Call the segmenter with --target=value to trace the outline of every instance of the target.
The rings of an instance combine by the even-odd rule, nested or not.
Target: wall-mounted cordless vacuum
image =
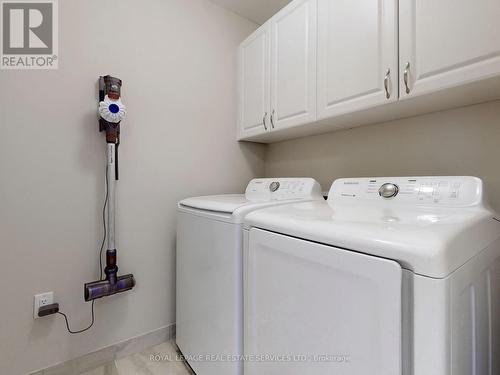
[[[107,182],[107,218],[106,235],[107,239],[106,266],[104,270],[105,278],[100,280],[84,284],[84,296],[86,301],[88,301],[126,291],[132,289],[136,283],[133,274],[118,276],[117,257],[117,251],[115,247],[115,186],[118,179],[118,148],[120,141],[120,123],[126,113],[125,107],[121,101],[121,92],[122,80],[108,75],[99,78],[99,131],[106,133],[107,153],[106,180]]]

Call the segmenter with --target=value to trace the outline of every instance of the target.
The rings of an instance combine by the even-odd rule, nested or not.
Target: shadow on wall
[[[249,142],[238,142],[239,147],[244,157],[247,161],[251,168],[253,175],[258,176],[262,174],[262,170],[261,166],[265,159],[263,159],[267,145]]]

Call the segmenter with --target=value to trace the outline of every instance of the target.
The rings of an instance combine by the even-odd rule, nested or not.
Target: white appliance
[[[398,178],[357,178],[336,180],[330,189],[328,201],[291,204],[252,212],[245,219],[245,312],[245,375],[361,375],[492,375],[500,373],[500,222],[483,201],[483,187],[480,179],[472,177],[430,177]]]
[[[270,206],[279,205],[296,201],[317,200],[324,201],[320,186],[315,180],[307,178],[283,178],[269,179],[253,179],[248,185],[245,194],[196,197],[183,200],[178,204],[177,254],[177,297],[176,314],[177,318],[176,343],[189,364],[197,375],[241,375],[243,371],[242,359],[243,349],[243,300],[242,225],[245,215],[255,210]]]

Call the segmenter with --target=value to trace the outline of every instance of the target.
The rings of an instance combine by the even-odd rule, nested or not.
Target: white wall
[[[117,0],[60,0],[60,69],[56,71],[0,71],[0,306],[0,375],[20,374],[45,367],[172,323],[175,319],[175,205],[180,198],[193,195],[241,191],[251,177],[263,174],[263,146],[236,143],[236,46],[257,26],[205,0],[153,0],[149,1]],[[102,236],[101,212],[104,190],[105,139],[97,130],[96,107],[96,81],[101,74],[112,74],[123,79],[123,99],[130,112],[122,126],[121,173],[118,190],[117,244],[120,273],[134,272],[138,285],[133,291],[96,302],[96,323],[92,331],[76,336],[68,336],[61,316],[32,321],[32,299],[34,294],[53,290],[62,310],[69,314],[73,329],[84,327],[90,321],[90,304],[83,301],[83,283],[98,278],[98,249]]]
[[[483,179],[492,206],[500,213],[500,101],[487,103],[390,122],[367,126],[273,144],[268,148],[266,158],[266,176],[308,176],[318,179],[324,190],[328,190],[333,180],[342,177],[443,175],[474,175]]]

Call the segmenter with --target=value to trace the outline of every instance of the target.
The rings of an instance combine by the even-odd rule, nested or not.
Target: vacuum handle
[[[115,146],[115,180],[117,181],[119,180],[119,176],[118,157],[118,153],[119,139]]]

